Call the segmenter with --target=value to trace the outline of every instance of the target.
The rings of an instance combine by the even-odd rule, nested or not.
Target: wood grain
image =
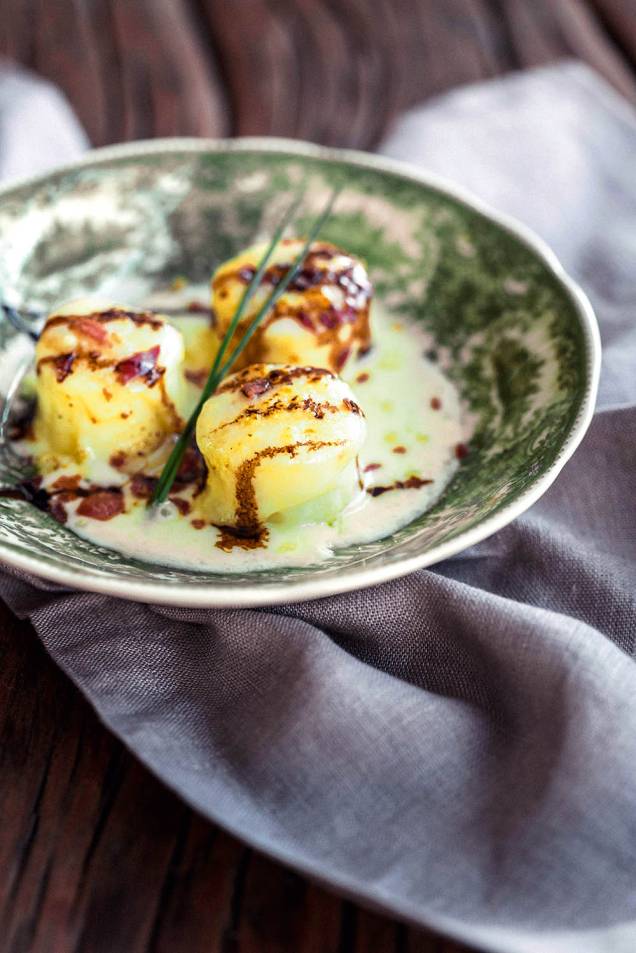
[[[401,110],[452,87],[573,55],[588,62],[631,101],[636,102],[636,0],[223,0],[0,0],[0,53],[56,82],[65,92],[95,145],[151,136],[285,135],[334,145],[371,148],[381,139]],[[191,812],[147,772],[100,724],[79,694],[45,654],[30,627],[0,607],[0,953],[358,953],[459,953],[457,944],[405,926],[341,900],[281,866],[253,852]]]
[[[270,135],[293,136],[333,145],[370,148],[379,141],[401,110],[458,84],[474,82],[514,68],[532,67],[566,56],[585,59],[628,98],[636,103],[636,0],[372,0],[225,0],[22,0],[0,0],[0,52],[58,83],[68,96],[95,145],[160,135]]]
[[[0,604],[0,935],[1,953],[143,953],[209,953],[449,953],[458,948],[344,902],[280,865],[258,855],[192,812],[148,773],[100,724],[89,706],[47,656],[29,625],[16,619]]]

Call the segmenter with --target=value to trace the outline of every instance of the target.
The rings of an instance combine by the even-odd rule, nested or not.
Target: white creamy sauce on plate
[[[191,570],[241,573],[277,567],[306,566],[323,562],[338,548],[379,540],[411,522],[434,503],[455,473],[465,436],[458,393],[439,367],[425,356],[430,341],[418,325],[391,316],[375,301],[372,311],[373,349],[363,358],[350,360],[340,375],[350,386],[366,417],[367,437],[358,459],[363,487],[345,509],[329,523],[311,521],[311,506],[301,515],[285,516],[267,521],[267,537],[261,546],[246,549],[239,545],[222,548],[224,533],[207,522],[190,486],[178,494],[191,509],[183,513],[170,501],[151,513],[144,500],[132,495],[129,483],[124,486],[125,512],[103,521],[76,514],[80,499],[66,503],[67,526],[82,538],[141,560]],[[197,340],[210,318],[190,313],[169,319],[183,334],[187,354],[197,352]],[[206,301],[205,291],[191,287],[155,296],[146,303],[157,310],[195,299]],[[103,485],[122,485],[122,474],[105,464]],[[201,390],[193,383],[188,383],[188,399],[193,406]],[[58,470],[46,476],[42,486],[49,487],[67,470]],[[23,450],[33,454],[35,445],[26,443]]]
[[[306,566],[329,559],[335,549],[383,538],[412,521],[436,501],[458,466],[457,448],[463,441],[460,404],[455,388],[435,364],[425,357],[426,338],[417,326],[385,315],[375,302],[373,318],[374,347],[368,357],[350,362],[341,375],[353,390],[367,420],[367,438],[358,461],[365,486],[333,523],[299,523],[285,518],[267,523],[268,539],[263,548],[243,549],[239,545],[226,552],[218,547],[219,529],[208,525],[196,529],[192,521],[197,520],[196,503],[185,517],[169,502],[158,513],[150,515],[144,501],[126,494],[126,512],[104,522],[76,516],[77,504],[69,506],[68,526],[81,537],[142,560],[188,569],[225,572],[239,572],[289,566]],[[172,319],[187,339],[204,318],[191,315]],[[432,482],[408,488],[408,480],[414,478]],[[373,488],[395,487],[373,497]]]

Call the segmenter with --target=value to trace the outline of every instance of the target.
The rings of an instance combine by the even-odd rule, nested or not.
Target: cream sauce
[[[336,549],[384,538],[425,512],[441,494],[458,466],[458,449],[467,438],[457,391],[438,366],[425,356],[431,341],[417,325],[390,316],[376,300],[372,309],[373,348],[366,357],[349,362],[341,376],[351,387],[367,418],[367,438],[358,460],[364,485],[355,499],[331,523],[311,522],[311,504],[294,514],[267,522],[268,542],[261,548],[223,550],[216,545],[221,535],[217,527],[207,524],[190,487],[178,494],[192,506],[185,516],[170,501],[151,514],[144,501],[132,495],[129,484],[124,486],[125,512],[103,522],[76,513],[80,500],[67,503],[68,527],[81,537],[140,560],[192,570],[242,573],[270,568],[313,565],[328,559]],[[197,341],[210,318],[189,313],[169,319],[184,334],[187,356],[198,352]],[[158,309],[201,297],[190,289],[153,298],[144,303]],[[122,473],[114,471],[104,475],[104,485],[122,484]],[[78,471],[76,467],[47,475],[43,485],[49,488],[61,474]],[[193,405],[200,391],[192,382],[188,386],[188,403]],[[402,483],[408,486],[381,490]]]

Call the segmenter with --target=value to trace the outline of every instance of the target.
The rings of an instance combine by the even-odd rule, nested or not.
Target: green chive
[[[312,227],[305,243],[283,278],[271,293],[252,321],[228,359],[221,364],[230,342],[249,303],[260,284],[268,263],[287,225],[296,211],[301,200],[300,196],[292,202],[275,232],[270,243],[241,299],[236,312],[224,336],[199,400],[177,441],[163,469],[151,499],[151,506],[165,501],[170,491],[195,428],[200,411],[246,346],[259,325],[298,274],[310,247],[329,216],[340,190],[336,188],[331,194],[325,208]]]

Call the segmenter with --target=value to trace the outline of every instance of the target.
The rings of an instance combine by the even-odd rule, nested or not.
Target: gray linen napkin
[[[211,611],[156,608],[67,591],[7,575],[0,578],[0,591],[14,611],[30,618],[48,650],[95,706],[103,720],[153,771],[197,809],[258,848],[356,897],[489,950],[511,953],[632,953],[636,946],[636,530],[634,522],[636,418],[636,275],[633,264],[636,247],[636,118],[606,86],[580,65],[567,64],[454,92],[402,119],[383,149],[445,173],[538,228],[588,289],[599,314],[606,347],[599,411],[581,448],[542,501],[510,527],[451,561],[371,590],[277,610]]]

